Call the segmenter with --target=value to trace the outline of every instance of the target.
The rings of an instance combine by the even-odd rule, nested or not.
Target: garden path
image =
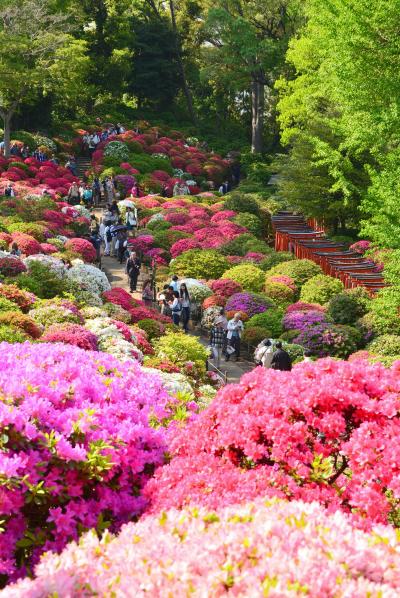
[[[129,292],[129,286],[124,265],[119,264],[115,257],[102,256],[102,267],[108,278],[112,287],[119,287]],[[244,360],[237,362],[226,362],[223,360],[220,366],[220,371],[226,375],[227,382],[232,383],[238,382],[244,373],[251,371],[254,367],[254,363]],[[199,329],[194,329],[189,333],[197,337],[204,346],[208,346],[208,339],[204,337]],[[141,289],[141,283],[148,277],[146,269],[142,269],[139,279],[139,289]],[[141,299],[141,290],[133,294],[135,299]]]

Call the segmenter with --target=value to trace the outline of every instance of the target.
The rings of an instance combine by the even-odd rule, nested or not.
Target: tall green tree
[[[84,43],[78,41],[71,35],[70,18],[68,14],[52,11],[52,5],[46,0],[11,0],[0,4],[0,114],[4,124],[5,156],[9,155],[12,118],[21,103],[57,88],[64,93],[76,94],[87,67],[86,50]]]
[[[207,52],[208,63],[206,67],[214,80],[219,79],[223,84],[235,89],[237,93],[244,92],[250,96],[252,124],[251,128],[252,150],[255,154],[263,150],[263,137],[266,99],[266,95],[272,95],[274,83],[280,71],[288,41],[298,22],[299,16],[299,4],[293,0],[216,0],[209,10],[205,26],[210,47]]]
[[[280,171],[281,191],[285,194],[289,182],[301,177],[300,169],[310,172],[323,165],[325,174],[323,185],[316,191],[312,179],[303,189],[303,197],[298,197],[294,205],[305,211],[312,209],[318,216],[325,212],[328,217],[349,218],[349,212],[353,222],[365,218],[364,231],[381,243],[386,235],[388,245],[394,243],[394,231],[400,234],[399,210],[394,209],[395,179],[392,175],[397,153],[400,112],[400,69],[398,0],[380,0],[372,5],[365,0],[306,0],[307,24],[297,39],[292,40],[287,56],[292,75],[279,82],[280,100],[278,106],[282,131],[282,141],[288,145],[288,156]],[[305,143],[313,150],[303,153],[306,166],[298,162],[299,150]]]
[[[160,14],[156,17],[152,15],[139,17],[132,20],[134,39],[132,45],[133,56],[131,70],[128,83],[128,88],[136,97],[140,108],[148,106],[163,110],[169,110],[176,97],[181,86],[181,75],[176,52],[176,44],[175,33],[168,18]]]

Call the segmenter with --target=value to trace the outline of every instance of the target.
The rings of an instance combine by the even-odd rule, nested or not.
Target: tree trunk
[[[8,159],[10,156],[10,151],[11,129],[11,122],[13,114],[13,111],[3,111],[0,113],[3,120],[4,126],[4,156]]]
[[[255,78],[252,83],[252,90],[251,94],[252,104],[252,145],[251,149],[252,153],[261,153],[263,150],[263,136],[264,114],[265,99],[264,84]]]
[[[181,52],[181,47],[177,25],[176,21],[174,1],[173,0],[169,0],[169,4],[171,17],[172,28],[175,35],[176,53],[179,69],[180,71],[183,89],[185,96],[189,114],[192,121],[195,125],[197,122],[196,114],[194,110],[192,94],[188,84],[186,76],[183,62]]]

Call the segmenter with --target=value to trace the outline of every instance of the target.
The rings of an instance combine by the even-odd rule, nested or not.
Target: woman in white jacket
[[[266,339],[260,343],[256,349],[254,354],[254,358],[257,365],[261,365],[268,369],[270,368],[274,352],[272,343],[270,339]]]
[[[240,318],[240,313],[236,313],[233,318],[228,322],[227,333],[228,344],[226,357],[226,361],[229,361],[231,355],[235,355],[235,361],[238,361],[240,354],[240,341],[242,333],[244,328],[243,323]]]

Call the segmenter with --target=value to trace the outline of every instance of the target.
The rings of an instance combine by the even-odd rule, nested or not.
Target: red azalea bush
[[[223,295],[213,295],[209,297],[208,297],[204,300],[202,305],[204,309],[206,309],[213,306],[221,306],[221,307],[225,306],[227,299],[228,298],[221,296]]]
[[[371,365],[364,361],[347,362],[323,359],[313,363],[300,363],[290,373],[258,368],[243,377],[239,384],[225,386],[208,408],[185,428],[177,430],[169,449],[173,457],[171,463],[158,472],[147,488],[147,495],[152,499],[152,512],[193,503],[213,508],[245,501],[262,495],[321,502],[330,509],[351,512],[359,523],[398,521],[398,511],[400,504],[400,417],[398,407],[400,388],[400,362],[387,369],[380,364]]]
[[[97,337],[87,329],[77,324],[65,323],[67,324],[55,324],[49,327],[42,337],[42,342],[46,342],[70,344],[85,350],[93,351],[97,351]]]
[[[132,323],[136,323],[141,320],[150,318],[151,319],[159,319],[160,314],[154,310],[143,306],[143,307],[140,306],[135,308],[131,308],[129,311],[131,315],[132,319]]]
[[[30,235],[23,233],[16,232],[12,234],[12,241],[17,243],[21,253],[27,256],[33,255],[41,253],[41,247],[39,242]]]
[[[96,259],[96,251],[93,246],[91,242],[81,238],[70,238],[65,244],[65,249],[69,250],[80,255],[85,262],[93,263]]]
[[[128,311],[133,307],[135,307],[139,304],[128,292],[123,289],[119,287],[115,287],[109,291],[103,292],[103,299],[108,302],[113,304],[118,305]]]
[[[242,291],[242,286],[238,283],[229,279],[220,279],[212,282],[210,285],[211,290],[217,295],[223,296],[225,297],[229,297],[233,295]]]
[[[11,255],[7,257],[0,258],[0,274],[6,277],[11,276],[9,277],[16,276],[21,273],[26,271],[26,267],[22,260],[17,257]]]
[[[319,304],[307,303],[299,301],[288,306],[286,310],[286,313],[296,312],[315,311],[325,312],[326,308],[323,306]]]

